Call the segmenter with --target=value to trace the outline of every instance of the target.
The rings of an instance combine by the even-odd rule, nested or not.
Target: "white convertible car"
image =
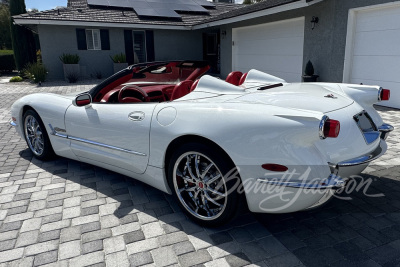
[[[42,93],[28,95],[13,103],[11,123],[25,140],[37,159],[48,160],[56,155],[92,164],[135,178],[163,191],[175,195],[178,202],[189,217],[196,221],[209,226],[222,224],[233,218],[239,209],[239,204],[246,203],[251,212],[283,213],[299,211],[319,206],[331,198],[335,191],[344,187],[347,177],[361,172],[373,160],[381,156],[387,149],[385,139],[393,127],[384,123],[372,104],[389,99],[390,91],[376,86],[324,83],[287,83],[281,79],[253,69],[247,73],[233,72],[227,77],[226,81],[203,74],[210,68],[204,62],[190,61],[148,63],[131,66],[107,79],[87,92],[70,95]]]

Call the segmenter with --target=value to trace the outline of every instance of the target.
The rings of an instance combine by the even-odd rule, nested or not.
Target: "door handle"
[[[135,112],[133,112],[128,115],[128,118],[132,121],[142,121],[145,117],[145,113],[137,111]]]

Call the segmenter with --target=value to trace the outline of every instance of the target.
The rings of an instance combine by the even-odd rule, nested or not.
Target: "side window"
[[[105,29],[76,29],[77,42],[78,50],[110,50],[109,30]]]

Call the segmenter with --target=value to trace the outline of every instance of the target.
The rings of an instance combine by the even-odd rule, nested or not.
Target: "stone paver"
[[[0,266],[36,266],[40,265],[57,266],[82,266],[86,265],[111,266],[145,265],[156,266],[178,265],[183,266],[201,265],[208,266],[242,266],[250,264],[254,266],[322,266],[326,265],[347,266],[395,266],[400,264],[400,111],[379,107],[379,111],[385,121],[393,125],[398,129],[387,139],[389,151],[365,170],[361,177],[373,180],[367,194],[385,194],[380,197],[369,197],[363,192],[364,187],[349,194],[341,193],[340,197],[351,197],[351,200],[334,199],[322,208],[293,214],[273,215],[246,213],[228,225],[213,229],[201,227],[186,218],[172,197],[135,180],[101,168],[67,159],[59,158],[45,163],[34,158],[25,143],[8,124],[10,107],[15,100],[25,95],[36,92],[49,92],[63,94],[89,90],[95,83],[70,84],[49,82],[40,87],[26,83],[16,84],[0,83]]]

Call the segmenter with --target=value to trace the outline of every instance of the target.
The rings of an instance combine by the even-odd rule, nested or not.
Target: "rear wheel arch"
[[[166,163],[165,171],[168,184],[174,197],[185,213],[193,220],[205,226],[217,226],[226,223],[232,219],[247,206],[245,196],[237,190],[241,183],[240,175],[236,172],[236,166],[232,160],[222,148],[210,140],[203,137],[195,136],[185,136],[176,139],[170,145],[167,152],[168,154],[165,159]],[[188,181],[189,177],[184,179],[189,184],[183,185],[179,173],[185,174],[184,161],[192,166],[192,159],[198,155],[199,164],[196,168],[200,169],[196,175],[194,170],[190,172],[193,182]],[[223,199],[225,203],[220,202],[215,197],[217,196],[216,191],[227,194]],[[190,193],[182,193],[182,189],[187,192],[194,190],[193,196],[189,197]],[[199,176],[199,173],[210,171],[207,176]],[[223,182],[223,186],[219,187],[214,183],[219,183]],[[189,163],[184,158],[188,157],[192,158]],[[189,191],[180,187],[184,186],[186,188],[189,185]],[[215,167],[205,168],[206,165]],[[220,204],[222,209],[217,210]],[[187,165],[187,168],[192,168]]]
[[[169,162],[173,153],[177,149],[181,146],[188,143],[197,143],[209,146],[211,148],[217,149],[221,153],[223,153],[226,158],[231,162],[228,162],[234,166],[236,166],[234,162],[225,150],[220,146],[214,142],[207,138],[201,136],[195,135],[185,135],[176,138],[169,144],[165,154],[164,160],[165,172],[166,176],[168,173],[168,168]]]

